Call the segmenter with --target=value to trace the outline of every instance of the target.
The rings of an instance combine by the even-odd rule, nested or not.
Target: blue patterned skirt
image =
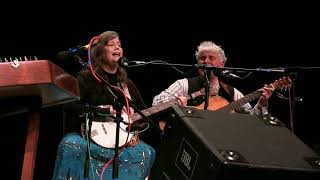
[[[88,164],[88,168],[85,169],[87,153],[87,141],[78,134],[76,133],[70,133],[65,136],[60,143],[58,148],[53,177],[53,180],[85,180],[84,174],[89,174],[89,180],[100,180],[100,176],[105,165],[108,161],[114,157],[114,149],[108,149],[90,142],[90,159]],[[133,147],[122,150],[119,156],[118,180],[144,180],[149,174],[155,158],[155,150],[150,146],[140,140],[138,144]],[[103,173],[103,180],[112,180],[112,163],[110,163]],[[85,173],[86,170],[89,173]]]

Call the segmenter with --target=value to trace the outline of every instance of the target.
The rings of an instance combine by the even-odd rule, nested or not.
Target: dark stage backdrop
[[[202,41],[210,39],[223,47],[228,59],[226,66],[246,68],[266,68],[300,66],[305,67],[316,67],[320,66],[318,54],[319,48],[319,27],[314,22],[318,22],[319,12],[313,11],[311,7],[301,7],[305,9],[304,16],[292,9],[283,13],[282,8],[261,11],[257,9],[250,12],[236,10],[234,15],[225,15],[204,9],[201,13],[191,11],[182,14],[170,9],[170,15],[162,11],[154,11],[155,16],[150,17],[151,9],[145,9],[139,13],[119,11],[114,12],[80,16],[78,12],[66,15],[41,9],[36,13],[31,14],[27,13],[15,18],[13,17],[4,21],[6,27],[1,29],[0,38],[0,55],[2,59],[12,57],[35,56],[39,59],[51,60],[73,76],[82,68],[77,61],[56,59],[56,54],[75,46],[88,44],[91,38],[107,30],[114,30],[120,33],[125,55],[128,59],[134,61],[144,61],[161,60],[171,63],[178,63],[190,65],[197,63],[194,56],[197,45]],[[270,113],[278,118],[290,127],[292,121],[294,129],[294,133],[313,149],[319,151],[320,137],[317,130],[320,124],[316,105],[319,100],[318,90],[315,86],[318,82],[320,70],[300,70],[294,83],[295,95],[304,99],[294,105],[294,115],[290,121],[289,103],[274,96],[269,100]],[[138,86],[146,103],[151,106],[152,98],[166,88],[177,79],[185,76],[179,73],[169,66],[149,65],[148,66],[128,69],[130,77]],[[246,80],[232,81],[233,85],[246,94],[261,88],[265,84],[270,83],[283,76],[279,74],[254,72]],[[51,157],[55,156],[57,144],[55,139],[53,148],[45,150]],[[56,124],[56,136],[61,137],[61,127]],[[52,174],[53,163],[51,159],[48,170],[46,174]],[[119,13],[123,13],[125,17],[119,17]],[[224,13],[230,13],[229,9]],[[49,18],[49,14],[55,15]],[[287,97],[287,93],[282,93]]]

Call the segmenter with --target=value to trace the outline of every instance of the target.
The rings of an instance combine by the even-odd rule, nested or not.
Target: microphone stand
[[[89,178],[89,164],[90,158],[89,160],[90,143],[88,143],[87,148],[87,152],[85,160],[84,173],[85,180],[88,180]],[[92,122],[91,117],[86,117],[85,128],[85,130],[87,139],[88,141],[91,136],[91,132]],[[86,103],[85,106],[85,113],[86,113],[90,114],[95,112],[95,108],[90,105]]]
[[[122,101],[117,101],[115,97],[114,100],[113,106],[116,111],[116,116],[115,120],[116,124],[116,133],[115,146],[114,159],[113,166],[112,177],[114,180],[118,180],[119,164],[118,154],[119,148],[119,137],[120,121],[121,123],[123,119],[121,115],[121,114],[124,104],[120,102]]]
[[[119,134],[120,124],[123,120],[121,114],[124,104],[125,103],[120,101],[118,96],[114,94],[111,88],[113,88],[100,74],[96,73],[96,74],[101,81],[105,84],[108,91],[114,98],[113,107],[115,109],[116,113],[115,121],[116,125],[116,130],[115,149],[113,166],[112,177],[114,180],[118,180],[119,164],[118,154],[119,152]],[[155,124],[152,120],[143,114],[134,104],[130,99],[128,99],[130,106],[144,118],[146,118],[152,125],[156,127],[157,131],[161,132],[161,129],[157,126]],[[78,60],[81,65],[90,70],[90,66],[84,61],[83,61],[81,57],[77,55],[73,56]],[[92,127],[88,128],[91,129],[91,128]]]
[[[210,88],[210,84],[211,72],[209,69],[209,73],[207,70],[204,70],[205,76],[205,100],[204,109],[207,110],[209,105],[209,100]]]

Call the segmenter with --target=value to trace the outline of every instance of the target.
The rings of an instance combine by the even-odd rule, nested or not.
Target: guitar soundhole
[[[107,131],[103,123],[102,125],[101,123],[102,127],[102,128],[105,134],[107,134]]]

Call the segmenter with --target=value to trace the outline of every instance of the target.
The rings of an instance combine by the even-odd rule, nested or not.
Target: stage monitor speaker
[[[157,163],[155,165],[160,171],[158,179],[173,180],[203,180],[252,179],[256,180],[271,179],[292,179],[302,178],[310,180],[315,179],[320,179],[320,157],[287,128],[280,120],[271,116],[258,117],[253,115],[218,111],[210,111],[178,106],[174,106],[173,111],[172,118],[168,121],[158,155]]]

